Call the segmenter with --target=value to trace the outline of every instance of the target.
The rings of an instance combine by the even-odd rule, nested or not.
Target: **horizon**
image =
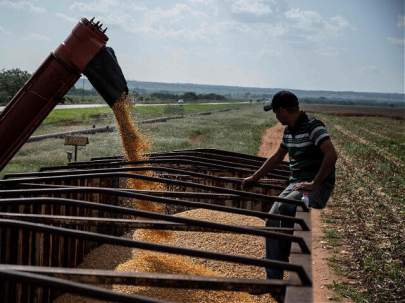
[[[260,89],[268,89],[291,90],[314,91],[336,92],[359,93],[364,93],[387,94],[395,94],[404,95],[405,97],[405,91],[403,92],[380,91],[371,91],[341,90],[319,89],[313,89],[309,88],[307,89],[287,87],[264,87],[258,86],[236,85],[220,84],[214,83],[216,84],[204,83],[181,82],[176,82],[154,81],[147,81],[130,79],[126,81],[147,82],[155,83],[172,84],[182,84],[191,85],[214,86],[237,87],[245,88]]]
[[[384,94],[396,94],[405,96],[405,92],[390,92],[368,91],[364,91],[342,90],[336,90],[314,89],[306,89],[286,87],[270,87],[250,86],[238,85],[216,84],[202,83],[180,82],[175,82],[153,81],[147,81],[141,80],[129,79],[126,81],[132,81],[150,83],[172,84],[185,85],[191,85],[212,86],[235,87],[243,88],[258,89],[286,90],[314,91],[325,92],[351,93],[361,93]],[[89,80],[85,77],[82,77],[77,81],[75,85],[80,82],[83,78],[87,81]],[[405,98],[404,101],[405,103]]]
[[[293,88],[299,90],[332,91],[338,92],[405,93],[405,2],[401,0],[382,1],[376,0],[346,0],[322,2],[314,0],[155,0],[151,1],[109,0],[66,0],[62,1],[40,0],[0,0],[0,54],[0,69],[19,68],[33,73],[51,51],[55,49],[71,31],[74,25],[84,16],[90,18],[94,16],[108,27],[109,45],[113,47],[126,77],[134,81],[247,87],[256,88]]]

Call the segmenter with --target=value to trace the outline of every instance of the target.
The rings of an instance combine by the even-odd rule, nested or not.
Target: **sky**
[[[85,1],[53,0],[14,1],[0,0],[0,69],[19,68],[33,73],[50,52],[62,42],[81,17],[95,17],[108,27],[109,46],[113,47],[127,80],[227,85],[318,90],[388,92],[404,93],[405,4],[405,0],[180,0],[89,0]]]

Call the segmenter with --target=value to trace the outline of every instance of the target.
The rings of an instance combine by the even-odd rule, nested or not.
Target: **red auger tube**
[[[0,115],[0,172],[25,142],[61,99],[71,88],[79,78],[86,66],[90,61],[106,43],[108,39],[98,22],[95,23],[84,18],[82,18],[72,31],[65,41],[52,53],[45,60],[32,76],[11,100],[5,109]]]

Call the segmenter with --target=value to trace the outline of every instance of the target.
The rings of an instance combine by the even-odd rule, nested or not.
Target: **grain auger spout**
[[[50,54],[30,78],[11,100],[0,116],[0,171],[6,165],[61,99],[73,86],[83,73],[88,77],[90,81],[110,106],[114,103],[115,99],[128,91],[125,80],[112,49],[105,46],[108,40],[102,25],[98,22],[82,18],[63,43],[58,46],[55,51]]]
[[[89,63],[84,71],[84,73],[93,86],[108,104],[111,108],[115,102],[121,97],[128,95],[128,89],[126,80],[119,65],[113,49],[110,47],[103,47],[98,53]]]

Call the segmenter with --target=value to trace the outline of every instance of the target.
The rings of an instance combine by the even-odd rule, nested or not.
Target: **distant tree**
[[[226,98],[225,96],[213,93],[209,93],[207,94],[200,94],[198,95],[198,99],[213,100],[225,100]]]
[[[98,94],[94,88],[90,89],[86,89],[73,87],[68,91],[69,92],[65,95],[74,96],[97,96],[97,94]]]
[[[4,70],[4,69],[0,70],[0,104],[3,105],[7,104],[16,93],[25,83],[31,76],[27,71],[23,71],[17,68],[17,69]]]
[[[171,99],[173,100],[177,99],[178,96],[177,95],[166,92],[156,92],[151,94],[151,97],[162,100],[167,100]]]
[[[182,99],[190,101],[191,100],[196,100],[198,99],[198,95],[197,97],[196,93],[192,92],[185,92],[184,94],[179,96],[179,99]]]

